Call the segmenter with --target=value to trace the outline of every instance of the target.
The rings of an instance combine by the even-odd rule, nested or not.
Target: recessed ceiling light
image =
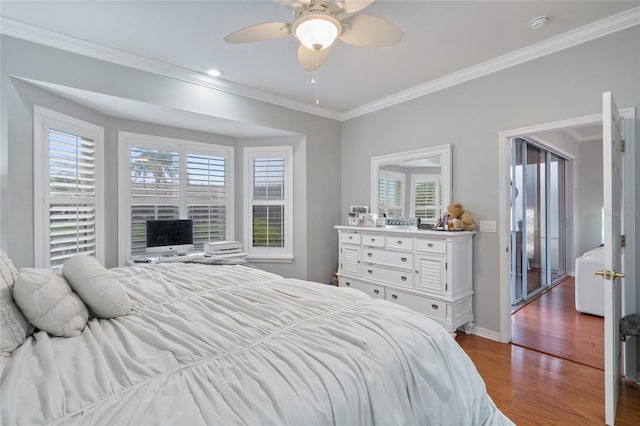
[[[207,74],[213,77],[219,77],[224,73],[220,70],[216,69],[211,69],[207,71]]]
[[[538,16],[540,17],[533,18],[529,23],[530,27],[534,30],[537,30],[547,25],[551,20],[550,16]]]

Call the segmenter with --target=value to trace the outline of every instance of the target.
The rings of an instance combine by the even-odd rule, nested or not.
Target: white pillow
[[[86,306],[80,298],[76,295],[63,277],[48,269],[22,268],[19,273],[13,291],[14,299],[30,323],[36,327],[55,336],[71,337],[80,335],[88,320],[88,311]]]
[[[130,313],[132,303],[119,281],[114,278],[111,273],[94,258],[86,255],[76,255],[64,262],[62,273],[73,289],[82,299],[95,318],[112,318]]]
[[[33,327],[29,323],[14,300],[12,293],[13,287],[18,273],[13,263],[4,251],[0,250],[0,308],[1,312],[0,335],[0,350],[3,355],[8,355],[18,347],[23,344],[27,336],[31,335],[33,331]]]

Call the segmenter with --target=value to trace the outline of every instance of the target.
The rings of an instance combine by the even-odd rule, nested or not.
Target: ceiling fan
[[[403,32],[395,25],[381,18],[368,15],[350,15],[369,6],[375,0],[272,0],[276,3],[293,10],[294,18],[293,23],[281,22],[268,22],[250,26],[231,33],[225,37],[225,41],[232,43],[246,43],[281,38],[292,34],[300,43],[298,50],[298,61],[303,68],[308,71],[315,71],[324,63],[328,56],[332,44],[337,39],[352,45],[369,47],[388,46],[398,43],[403,37]],[[340,15],[349,15],[341,19]]]

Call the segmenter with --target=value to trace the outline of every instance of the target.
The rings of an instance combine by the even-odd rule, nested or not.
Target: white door
[[[622,132],[622,121],[610,92],[604,92],[603,97],[603,173],[604,195],[604,239],[605,259],[603,271],[595,272],[604,278],[605,296],[605,420],[608,425],[614,425],[621,378],[620,358],[621,354],[621,343],[619,329],[619,323],[621,316],[622,270],[621,253],[622,249],[621,236],[622,189],[622,167],[623,163]]]

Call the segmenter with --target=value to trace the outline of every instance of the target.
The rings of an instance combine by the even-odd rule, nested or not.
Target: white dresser
[[[363,291],[375,298],[385,299],[421,312],[440,323],[446,330],[453,334],[458,327],[463,326],[466,333],[470,333],[473,326],[472,249],[472,238],[475,232],[456,232],[366,227],[335,226],[339,234],[339,286],[352,287]]]

